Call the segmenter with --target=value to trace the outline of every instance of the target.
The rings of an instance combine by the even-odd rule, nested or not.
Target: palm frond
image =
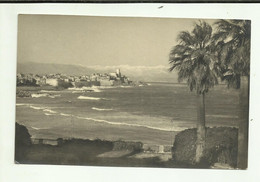
[[[179,43],[172,49],[169,55],[169,62],[170,66],[169,71],[178,70],[178,82],[186,81],[191,91],[196,90],[198,94],[206,93],[212,87],[216,84],[218,84],[217,79],[217,72],[212,69],[216,69],[215,63],[218,55],[215,50],[217,48],[213,45],[212,36],[212,28],[207,22],[201,21],[195,24],[194,28],[191,32],[183,31],[178,35],[178,39]]]
[[[194,43],[194,39],[192,35],[187,31],[181,31],[183,32],[179,32],[181,33],[179,34],[177,39],[181,44],[186,45],[193,45]]]
[[[227,81],[228,85],[237,88],[239,87],[240,79],[240,75],[249,75],[250,61],[250,47],[251,25],[251,21],[245,20],[220,20],[215,23],[217,27],[217,32],[213,36],[214,41],[217,46],[219,53],[218,52],[219,71],[222,75],[221,78],[226,81]]]

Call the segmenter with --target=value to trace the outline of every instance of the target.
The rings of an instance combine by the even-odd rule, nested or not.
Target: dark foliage
[[[227,82],[229,87],[240,88],[240,76],[249,76],[250,72],[250,55],[251,33],[251,21],[247,20],[220,20],[215,23],[216,27],[217,25],[217,30],[212,38],[215,46],[215,50],[218,56],[216,60],[218,67],[219,72],[218,72],[221,79]]]
[[[206,144],[201,163],[202,164],[209,167],[215,163],[223,163],[228,164],[233,167],[236,167],[237,159],[237,144],[238,132],[236,128],[224,127],[217,127],[213,128],[206,128]],[[176,162],[184,163],[192,165],[193,164],[196,151],[196,139],[197,133],[196,135],[197,130],[194,128],[192,129],[188,129],[183,131],[176,135],[174,145],[172,150],[173,160],[178,161]]]
[[[113,143],[113,150],[126,150],[137,151],[141,151],[142,149],[143,144],[140,142],[130,142],[120,141],[116,141],[114,142]]]
[[[32,143],[31,142],[31,136],[28,131],[26,127],[17,123],[16,122],[15,131],[15,160],[19,162],[24,159],[24,157],[25,155]]]
[[[178,43],[171,51],[169,57],[169,62],[170,66],[169,71],[178,70],[178,82],[186,81],[191,91],[196,90],[198,94],[207,93],[209,89],[218,83],[216,70],[215,63],[216,56],[214,52],[214,49],[211,38],[212,36],[212,28],[207,22],[201,21],[196,24],[191,32],[183,31],[179,33],[178,38]]]

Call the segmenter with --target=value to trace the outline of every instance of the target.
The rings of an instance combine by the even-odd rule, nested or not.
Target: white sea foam
[[[30,108],[37,110],[44,109],[43,107],[38,107],[30,105]]]
[[[188,127],[166,127],[168,126],[163,127],[151,126],[143,124],[132,123],[116,122],[106,120],[102,119],[96,119],[94,118],[77,116],[69,114],[58,112],[51,110],[50,108],[31,105],[30,104],[30,108],[38,110],[42,110],[46,116],[48,116],[58,114],[62,116],[73,117],[75,117],[79,119],[92,121],[94,122],[103,123],[111,125],[125,126],[132,127],[139,127],[156,130],[164,131],[168,132],[175,131],[181,131],[187,128]],[[79,96],[78,99],[82,99],[99,100],[104,98],[89,97],[85,96]],[[114,109],[110,109],[102,108],[92,107],[93,110],[102,111],[110,111]],[[43,129],[41,128],[31,127],[36,130]]]
[[[110,111],[114,109],[104,109],[100,108],[92,107],[93,110],[102,111]]]
[[[89,120],[97,122],[109,124],[114,125],[119,125],[133,127],[141,127],[151,129],[163,131],[169,131],[167,132],[174,131],[181,131],[187,128],[181,127],[167,128],[163,128],[150,126],[138,124],[131,124],[127,123],[113,122],[109,121],[100,119],[97,119],[86,117],[75,116],[79,119]]]
[[[50,95],[48,94],[44,93],[46,94],[31,94],[31,97],[36,98],[42,97],[46,97]]]
[[[31,104],[23,103],[16,103],[16,106],[29,106]]]
[[[31,128],[36,130],[40,130],[42,128],[32,127],[31,125]]]
[[[47,113],[43,113],[48,116],[49,116],[54,114]]]
[[[54,98],[59,97],[62,95],[49,95],[50,98]]]
[[[80,96],[79,95],[78,99],[82,99],[91,100],[100,100],[101,98],[94,97]]]
[[[78,92],[74,92],[77,91],[80,92],[78,91],[85,92],[83,91],[96,92],[101,92],[101,90],[97,87],[93,87],[95,86],[91,87],[85,87],[79,88],[75,87],[71,88],[68,88],[68,90],[73,91],[72,93],[76,93]]]
[[[124,86],[122,85],[119,87],[124,88],[130,88],[134,86]]]
[[[100,92],[102,91],[98,88],[100,87],[92,86],[91,89],[92,90],[95,92]],[[83,88],[84,88],[84,87],[83,86]]]
[[[50,109],[44,109],[43,111],[51,113],[57,113],[57,112]]]
[[[72,91],[72,93],[80,93],[85,92],[83,90],[81,91]]]
[[[30,125],[31,128],[36,130],[40,130],[49,129],[47,128],[39,128],[31,126]]]
[[[60,113],[60,115],[65,116],[72,116],[70,114]]]
[[[64,113],[59,113],[50,109],[48,109],[43,107],[29,106],[32,108],[38,110],[42,110],[46,113],[43,113],[48,116],[50,115],[57,114],[57,113],[62,116],[70,116],[75,117],[79,119],[88,120],[96,122],[109,124],[112,125],[117,125],[133,127],[140,127],[157,130],[170,132],[171,131],[181,131],[187,128],[188,127],[170,127],[172,128],[167,127],[163,128],[164,127],[158,127],[145,125],[139,124],[134,124],[118,122],[114,122],[101,119],[96,119],[94,118],[77,116]],[[113,109],[108,109],[92,107],[93,110],[102,111],[109,111]],[[84,96],[81,96],[85,98],[83,99],[87,99],[96,100],[101,98],[86,97]],[[32,127],[33,129],[38,130],[41,128]],[[80,98],[82,97],[80,96],[79,96]]]

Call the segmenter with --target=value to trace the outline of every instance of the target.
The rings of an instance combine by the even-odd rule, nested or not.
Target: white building
[[[51,78],[47,78],[49,79],[46,79],[46,84],[53,86],[58,86],[58,79]]]
[[[116,73],[111,73],[109,74],[111,77],[115,77],[116,79],[117,75]]]
[[[100,83],[100,85],[103,86],[112,86],[114,84],[114,80],[102,80],[101,78]]]

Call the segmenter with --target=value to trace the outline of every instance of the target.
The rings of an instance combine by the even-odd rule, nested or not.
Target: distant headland
[[[130,80],[128,77],[122,74],[121,73],[120,69],[118,68],[115,72],[107,73],[97,73],[89,74],[91,75],[86,74],[79,76],[63,74],[59,73],[53,74],[38,74],[26,73],[28,74],[18,73],[17,76],[17,86],[45,86],[47,85],[55,87],[61,87],[66,88],[73,87],[82,88],[80,87],[102,86],[121,86],[119,85],[127,86],[144,85],[145,83],[143,82]]]

